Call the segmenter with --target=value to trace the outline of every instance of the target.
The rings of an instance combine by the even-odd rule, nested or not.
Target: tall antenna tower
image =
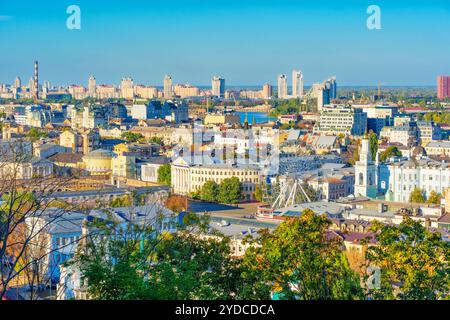
[[[33,91],[34,89],[33,96],[35,101],[37,101],[39,98],[39,90],[38,73],[38,61],[35,61],[34,64],[34,86]]]
[[[378,99],[381,100],[381,90],[380,81],[378,81]]]

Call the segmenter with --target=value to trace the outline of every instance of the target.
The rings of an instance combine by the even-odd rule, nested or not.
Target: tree
[[[65,246],[55,246],[50,242],[48,228],[54,223],[61,220],[66,213],[76,210],[78,206],[59,201],[56,195],[57,190],[66,189],[76,177],[61,177],[53,175],[35,175],[27,178],[22,175],[23,164],[29,162],[32,156],[25,146],[30,143],[19,139],[5,143],[0,152],[0,193],[2,197],[0,204],[0,301],[12,286],[30,285],[29,299],[36,299],[39,288],[51,284],[51,275],[54,271],[48,263],[51,256],[55,251],[63,249]],[[77,240],[68,242],[66,246],[74,244]]]
[[[161,165],[158,169],[158,183],[164,184],[170,186],[171,184],[171,165],[169,164],[163,164],[165,165]]]
[[[254,195],[255,200],[259,201],[257,202],[262,202],[263,198],[263,189],[262,191],[263,186],[261,184],[257,184],[255,188]]]
[[[389,146],[386,150],[380,153],[379,159],[381,162],[385,162],[388,159],[395,156],[402,156],[402,154],[398,149],[396,146]]]
[[[187,198],[182,196],[174,195],[172,195],[167,198],[165,206],[170,210],[174,212],[180,212],[185,211],[188,209]]]
[[[410,197],[409,202],[416,203],[425,203],[425,198],[423,192],[420,188],[417,187],[416,186],[410,194]]]
[[[353,152],[353,153],[350,154],[350,158],[349,158],[348,162],[353,165],[358,161],[359,161],[360,155],[360,141],[358,140],[356,140],[355,145]]]
[[[122,133],[122,137],[125,139],[129,142],[133,142],[133,143],[145,140],[143,135],[139,133],[137,133],[129,132],[129,131],[127,132]]]
[[[375,161],[378,150],[378,138],[377,134],[372,131],[371,132],[369,135],[369,138],[370,152],[372,159],[372,161]]]
[[[435,190],[432,190],[429,195],[427,203],[428,202],[430,204],[440,204],[441,202],[442,195],[437,193]]]
[[[280,99],[276,100],[271,100],[270,103],[271,104],[273,108],[270,112],[269,115],[272,117],[276,117],[282,115],[288,114],[297,113],[300,111],[302,101],[300,100],[302,99],[295,99],[283,100]]]
[[[231,299],[237,296],[241,284],[240,277],[239,260],[231,258],[229,241],[226,237],[222,240],[214,237],[202,238],[192,235],[193,231],[208,235],[209,218],[205,217],[201,218],[190,213],[183,220],[187,223],[178,226],[178,232],[171,234],[163,233],[160,229],[152,227],[159,224],[160,218],[156,217],[144,225],[135,223],[131,221],[125,225],[114,223],[97,221],[92,223],[89,230],[97,230],[89,236],[90,241],[80,249],[72,263],[73,267],[79,268],[90,299],[111,300],[149,299],[179,300],[198,299]]]
[[[372,229],[377,235],[378,246],[369,246],[366,253],[368,264],[379,267],[381,272],[380,287],[368,290],[369,297],[377,299],[425,300],[445,298],[450,291],[450,244],[442,239],[439,233],[429,231],[419,223],[409,217],[405,217],[403,222],[399,225],[384,225],[378,222],[373,224]]]
[[[42,138],[47,138],[48,136],[48,134],[47,133],[36,128],[32,127],[25,136],[32,142],[34,142],[39,140]]]
[[[228,300],[238,298],[241,286],[239,260],[231,257],[230,252],[230,240],[226,237],[219,239],[210,238],[201,239],[191,234],[185,233],[180,236],[170,237],[159,246],[157,254],[158,263],[151,274],[150,283],[159,299],[172,299],[183,300],[187,299]]]
[[[222,203],[231,204],[235,204],[242,200],[241,186],[242,187],[241,183],[237,177],[230,177],[232,178],[227,178],[222,181],[219,188],[218,201]]]
[[[133,201],[131,196],[129,195],[125,195],[123,196],[117,197],[112,200],[110,204],[110,207],[115,208],[126,207],[131,206]]]
[[[219,194],[219,185],[215,182],[211,180],[205,182],[201,189],[200,198],[205,201],[212,202],[214,202],[218,200]]]
[[[247,249],[243,263],[243,270],[244,284],[251,286],[245,291],[255,294],[258,298],[269,299],[272,293],[277,293],[283,299],[315,300],[334,299],[355,299],[362,298],[362,291],[360,287],[358,275],[351,270],[345,256],[341,251],[342,243],[341,238],[331,238],[326,234],[331,222],[325,215],[317,215],[307,208],[300,217],[286,220],[272,232],[265,230],[261,231],[259,238],[253,241],[255,245]]]
[[[164,144],[163,139],[162,137],[160,137],[154,136],[150,138],[149,141],[150,143],[154,143],[159,145],[163,145]]]

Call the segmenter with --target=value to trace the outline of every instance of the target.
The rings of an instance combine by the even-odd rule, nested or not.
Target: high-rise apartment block
[[[439,99],[444,99],[450,97],[450,76],[439,76],[437,80],[437,94]]]
[[[292,96],[296,98],[302,97],[304,93],[303,75],[301,71],[297,70],[294,70],[292,74]]]
[[[91,75],[89,78],[88,83],[88,95],[91,97],[95,97],[96,93],[96,81],[95,77]]]
[[[121,97],[125,99],[130,99],[130,100],[134,98],[134,88],[133,79],[130,77],[126,77],[122,79],[121,84]]]
[[[287,76],[283,74],[278,77],[278,97],[279,99],[283,99],[287,98],[288,93],[287,92]]]
[[[325,85],[325,89],[329,90],[329,96],[330,100],[338,98],[337,97],[337,88],[336,77],[332,77],[326,81],[324,85]]]
[[[263,85],[262,95],[263,99],[270,99],[272,97],[273,93],[273,89],[271,85],[267,83]]]
[[[173,91],[172,78],[170,75],[166,75],[164,78],[164,97],[167,98],[172,98],[173,96]]]
[[[217,76],[214,76],[212,80],[212,95],[215,96],[222,98],[225,96],[225,79],[221,77]]]

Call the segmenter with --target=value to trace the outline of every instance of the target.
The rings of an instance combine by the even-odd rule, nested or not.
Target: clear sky
[[[131,75],[137,83],[161,85],[164,74],[171,74],[175,83],[190,83],[198,85],[208,85],[215,74],[225,77],[228,85],[258,85],[268,82],[275,84],[278,74],[286,73],[290,82],[293,68],[303,70],[306,84],[321,81],[330,76],[336,75],[340,85],[376,85],[379,80],[384,85],[434,85],[437,74],[450,74],[450,0],[346,0],[274,0],[270,1],[238,0],[68,0],[0,0],[0,83],[12,83],[17,75],[26,83],[32,74],[33,60],[40,60],[40,81],[48,80],[57,85],[74,83],[86,85],[89,73],[95,75],[98,83],[119,83],[121,77]],[[382,30],[370,30],[366,28],[367,8],[371,3],[381,7]],[[66,8],[74,3],[81,8],[81,30],[67,30],[66,25],[67,16]]]

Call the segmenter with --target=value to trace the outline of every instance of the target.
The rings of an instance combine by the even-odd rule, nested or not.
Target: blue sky
[[[38,59],[40,63],[40,80],[50,80],[53,84],[87,84],[88,74],[94,74],[99,83],[118,83],[121,77],[131,75],[137,83],[161,85],[164,74],[171,74],[175,82],[208,85],[212,76],[216,74],[226,77],[227,85],[258,85],[268,82],[275,84],[277,75],[285,72],[290,79],[293,68],[303,70],[306,84],[310,84],[335,75],[340,85],[376,85],[378,81],[385,85],[434,85],[437,74],[450,74],[450,0],[381,0],[342,0],[271,0],[229,0],[225,1],[179,0],[94,0],[21,0],[0,0],[0,83],[11,83],[18,74],[26,82],[32,74],[33,60]],[[367,7],[372,4],[380,5],[382,15],[382,30],[370,30],[366,29]],[[81,7],[81,30],[67,30],[66,25],[66,8],[73,3]]]

